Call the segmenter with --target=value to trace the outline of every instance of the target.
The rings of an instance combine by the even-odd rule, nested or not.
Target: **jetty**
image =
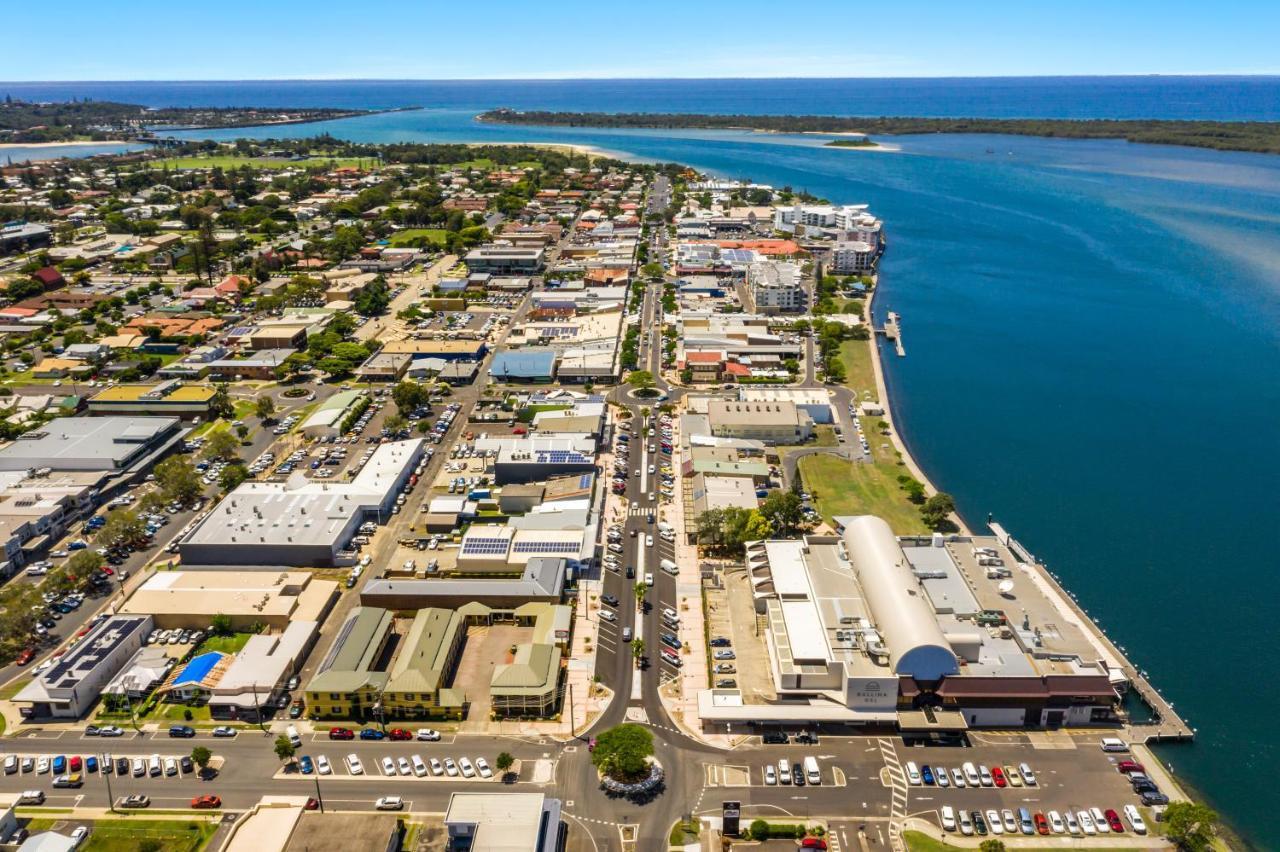
[[[883,335],[888,340],[893,342],[896,354],[900,357],[905,357],[905,350],[902,338],[900,315],[892,311],[887,314],[886,321],[882,327],[875,329],[875,333]]]

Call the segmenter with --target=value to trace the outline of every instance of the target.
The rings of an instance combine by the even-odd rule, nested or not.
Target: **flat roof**
[[[212,387],[200,385],[184,385],[177,387],[163,395],[150,396],[160,385],[118,385],[104,389],[92,398],[90,402],[123,403],[162,403],[205,402],[212,398],[215,392]]]
[[[445,825],[460,824],[475,826],[471,847],[472,852],[535,852],[543,848],[540,842],[546,797],[541,793],[475,793],[453,792],[450,797],[444,818]]]
[[[40,701],[48,699],[49,690],[73,690],[80,682],[91,678],[93,674],[107,659],[117,647],[151,626],[152,620],[149,616],[116,616],[109,618],[94,628],[77,644],[68,651],[53,667],[38,675],[20,692],[15,696],[14,701]]]
[[[299,819],[284,852],[349,852],[353,847],[352,838],[361,838],[361,844],[373,849],[382,849],[387,839],[399,830],[399,816],[390,814],[335,812],[318,813],[308,812]],[[266,847],[258,846],[253,852],[259,852]]]
[[[132,594],[122,607],[121,612],[140,614],[187,614],[216,612],[231,615],[284,616],[316,621],[328,599],[339,586],[335,581],[316,579],[310,571],[201,571],[179,570],[157,572]]]
[[[177,428],[180,421],[173,417],[144,417],[108,416],[57,418],[35,429],[0,449],[0,469],[13,470],[34,467],[50,467],[56,470],[100,470],[124,466],[151,444]]]

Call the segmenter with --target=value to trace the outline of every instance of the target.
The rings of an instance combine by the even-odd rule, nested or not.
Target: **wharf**
[[[876,329],[877,333],[881,334],[894,343],[896,354],[900,357],[905,357],[905,348],[902,340],[901,323],[901,317],[895,312],[888,312],[886,321],[882,328]]]
[[[1131,743],[1146,743],[1170,741],[1191,741],[1195,734],[1194,730],[1157,691],[1142,671],[1132,664],[1122,650],[1112,642],[1041,562],[997,523],[989,521],[988,525],[998,540],[1012,551],[1017,558],[1038,572],[1042,581],[1055,591],[1065,605],[1069,607],[1092,637],[1119,665],[1120,669],[1137,696],[1147,706],[1153,717],[1148,721],[1127,723],[1125,739]]]

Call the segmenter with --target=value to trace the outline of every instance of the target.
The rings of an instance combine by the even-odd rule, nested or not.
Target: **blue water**
[[[1280,528],[1280,452],[1280,157],[1094,141],[968,136],[898,137],[898,154],[829,149],[810,137],[729,132],[611,131],[485,126],[471,120],[476,111],[498,105],[576,109],[633,109],[980,115],[1037,115],[1280,118],[1280,80],[1134,78],[1107,80],[488,83],[59,84],[38,89],[44,98],[88,95],[155,104],[430,105],[432,109],[315,125],[241,131],[254,136],[326,132],[360,141],[571,141],[646,160],[681,161],[707,171],[802,188],[837,201],[866,202],[886,220],[889,239],[878,309],[903,313],[907,359],[887,359],[888,376],[911,450],[972,524],[992,514],[1043,558],[1199,731],[1196,745],[1166,749],[1164,756],[1257,845],[1272,849],[1275,796],[1265,779],[1278,759],[1267,712],[1280,695],[1280,659],[1272,610],[1280,592],[1273,537]]]

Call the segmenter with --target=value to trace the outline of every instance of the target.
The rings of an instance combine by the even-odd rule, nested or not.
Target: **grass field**
[[[144,841],[151,840],[160,845],[150,847],[162,852],[196,852],[203,849],[216,831],[217,823],[199,820],[150,820],[122,817],[123,818],[95,820],[88,838],[80,848],[81,852],[131,852],[140,848]],[[35,820],[27,827],[34,833],[38,824],[49,823],[50,826],[40,825],[38,830],[44,830],[54,824],[54,820]]]
[[[445,243],[446,229],[407,229],[395,233],[389,238],[389,242],[392,247],[404,247],[410,245],[420,238],[427,240],[428,244],[443,247]]]
[[[330,168],[349,166],[376,166],[377,160],[363,158],[337,158],[313,157],[300,160],[242,157],[224,155],[207,157],[175,157],[152,161],[152,168],[186,169],[219,168],[226,170],[239,168],[247,164],[255,168],[274,169],[281,169],[298,167],[307,168],[315,166]]]
[[[902,835],[910,852],[965,852],[976,847],[959,847],[935,839],[923,833],[915,831],[907,831]],[[1108,847],[1090,846],[1090,852],[1140,852],[1135,847]],[[1021,849],[1038,849],[1042,850],[1063,848],[1056,845],[1024,845],[1020,843],[1014,848]]]
[[[832,455],[822,454],[806,456],[800,459],[798,465],[805,488],[814,495],[817,509],[828,523],[836,515],[874,514],[884,518],[897,535],[928,533],[927,529],[920,517],[918,506],[909,502],[896,477],[907,469],[897,464],[893,449],[883,450],[874,438],[869,438],[875,463],[853,462]]]
[[[199,654],[214,651],[229,654],[234,654],[240,651],[247,643],[253,634],[249,633],[234,633],[227,636],[211,636],[203,641],[199,649]]]
[[[159,702],[153,711],[147,714],[137,716],[140,721],[167,723],[212,723],[213,719],[207,705],[200,705],[190,706],[178,703]],[[186,717],[186,711],[190,711],[192,717],[189,721]]]
[[[845,340],[840,345],[840,359],[846,370],[846,385],[854,391],[860,401],[867,400],[880,401],[875,380],[870,347],[876,345],[874,338],[869,341]],[[870,391],[869,397],[865,392]]]

